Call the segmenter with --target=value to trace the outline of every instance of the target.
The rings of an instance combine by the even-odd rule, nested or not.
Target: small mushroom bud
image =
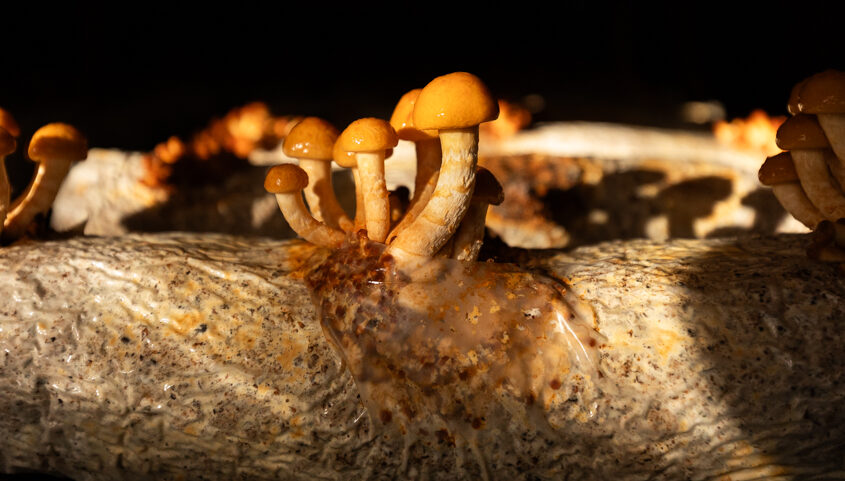
[[[767,158],[763,165],[758,173],[758,178],[763,185],[772,187],[774,195],[785,210],[800,222],[811,229],[816,227],[825,218],[808,198],[800,184],[790,152],[783,152],[777,155]]]
[[[474,185],[478,147],[478,124],[493,120],[498,116],[498,104],[482,81],[474,75],[464,72],[457,72],[436,78],[423,88],[414,106],[413,120],[417,128],[425,130],[438,130],[443,155],[441,167],[436,187],[430,199],[418,217],[406,228],[399,233],[389,248],[394,252],[403,252],[412,256],[432,256],[443,247],[458,227],[469,205]]]
[[[370,118],[358,119],[348,126],[341,134],[338,140],[342,150],[355,153],[365,207],[367,235],[369,239],[378,242],[385,242],[390,228],[390,210],[388,194],[385,181],[384,161],[386,156],[386,151],[390,150],[398,144],[398,138],[395,132],[388,122],[380,119]]]
[[[4,224],[3,237],[18,238],[24,233],[36,215],[49,210],[61,184],[73,163],[84,159],[87,155],[87,141],[77,129],[65,123],[52,123],[44,126],[35,132],[29,146],[28,157],[39,164],[32,181],[23,193],[12,203]]]
[[[14,152],[17,146],[15,137],[0,125],[0,233],[2,233],[3,225],[9,206],[11,189],[6,170],[4,161],[6,156]]]
[[[477,170],[475,186],[469,207],[454,237],[451,257],[459,261],[470,262],[477,260],[484,238],[486,216],[489,205],[500,205],[504,199],[504,193],[501,185],[490,171],[482,167]]]
[[[325,120],[315,117],[307,117],[301,121],[293,128],[285,139],[283,147],[285,154],[299,160],[299,164],[308,175],[309,183],[304,192],[305,198],[315,219],[324,222],[331,227],[339,227],[348,232],[352,230],[353,225],[336,198],[332,183],[331,163],[333,156],[333,149],[338,137],[339,133],[335,127]]]
[[[302,168],[292,164],[281,164],[273,167],[269,170],[265,179],[264,187],[269,192],[275,195],[280,209],[289,225],[299,236],[312,243],[319,246],[333,248],[339,247],[345,241],[345,235],[341,230],[330,227],[314,218],[305,206],[302,196],[302,191],[308,184],[308,176]]]

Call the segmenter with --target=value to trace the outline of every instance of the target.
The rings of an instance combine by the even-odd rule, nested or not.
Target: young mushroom
[[[331,227],[339,227],[345,231],[350,232],[354,226],[336,198],[332,183],[331,163],[333,158],[333,149],[339,134],[338,130],[328,122],[316,117],[307,117],[298,123],[289,133],[285,139],[283,147],[284,153],[290,157],[297,158],[300,166],[308,175],[309,183],[304,192],[305,198],[315,219],[324,222]]]
[[[369,239],[378,242],[385,242],[390,228],[390,205],[385,180],[384,162],[387,151],[398,145],[398,138],[393,128],[384,120],[372,118],[364,118],[355,121],[342,132],[338,140],[341,150],[355,154],[360,184],[363,191],[363,201],[365,206],[367,235]]]
[[[422,89],[413,89],[401,97],[395,108],[390,120],[391,126],[395,129],[400,140],[406,140],[414,143],[416,155],[416,168],[414,194],[408,207],[407,213],[389,235],[387,241],[389,243],[418,216],[429,200],[436,186],[442,158],[442,153],[439,139],[436,131],[427,131],[416,128],[413,122],[413,112],[415,103]]]
[[[845,73],[833,70],[828,70],[812,76],[801,83],[796,95],[797,108],[804,114],[814,114],[817,118],[821,128],[826,136],[830,146],[836,154],[839,164],[845,163]]]
[[[828,166],[829,144],[827,138],[816,120],[813,116],[798,114],[786,120],[777,131],[777,144],[780,148],[790,151],[800,183],[807,197],[827,219],[834,220],[845,217],[845,197],[832,177]]]
[[[14,152],[17,146],[16,140],[13,135],[0,125],[0,233],[2,233],[4,221],[8,210],[10,199],[11,189],[4,163],[6,156]]]
[[[87,141],[79,131],[70,125],[62,123],[50,123],[38,129],[33,136],[28,149],[28,157],[39,164],[37,170],[27,189],[12,203],[4,224],[3,237],[18,238],[25,232],[36,215],[49,210],[61,184],[73,163],[84,159],[87,155]]]
[[[796,219],[812,230],[821,222],[826,219],[807,197],[801,185],[791,156],[789,152],[783,152],[777,155],[767,158],[758,173],[758,178],[763,185],[772,187],[773,193],[783,208]]]
[[[481,248],[484,236],[486,216],[489,205],[498,205],[503,202],[504,196],[502,187],[493,174],[485,168],[480,167],[477,172],[474,190],[469,207],[454,237],[451,257],[459,261],[470,262],[476,261]]]
[[[283,164],[272,167],[266,175],[264,186],[267,191],[275,195],[281,211],[292,230],[307,241],[319,246],[333,248],[339,247],[345,241],[345,235],[341,230],[331,227],[314,219],[306,207],[302,197],[302,192],[309,183],[308,176],[304,170],[298,166],[291,164]]]
[[[478,140],[478,124],[495,119],[498,114],[498,104],[482,81],[474,75],[463,72],[457,72],[433,79],[420,93],[414,107],[413,120],[417,128],[425,130],[438,130],[443,155],[441,168],[435,190],[420,214],[414,221],[398,234],[390,246],[390,252],[417,256],[430,257],[441,249],[458,227],[469,205],[473,189],[477,162]]]

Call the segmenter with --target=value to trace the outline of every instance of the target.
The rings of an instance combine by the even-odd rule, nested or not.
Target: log
[[[347,341],[355,337],[319,323],[330,315],[312,294],[331,288],[314,284],[313,268],[333,257],[302,242],[171,233],[24,243],[0,249],[0,473],[40,471],[80,479],[571,479],[825,479],[845,477],[845,338],[842,333],[845,288],[839,268],[806,259],[802,235],[729,239],[611,242],[564,252],[527,253],[518,259],[525,279],[536,279],[534,301],[567,302],[574,314],[559,324],[582,330],[577,336],[539,337],[526,349],[525,379],[507,379],[497,386],[473,384],[486,370],[449,372],[449,384],[424,384],[424,371],[406,372],[382,384],[401,388],[429,403],[426,418],[373,396],[378,377],[356,378],[363,369]],[[485,418],[458,419],[437,400],[482,399],[490,410]],[[531,320],[542,307],[524,311],[511,335],[533,334]],[[499,301],[506,311],[521,301],[508,298],[507,289]],[[376,347],[384,357],[402,348],[389,345]],[[446,328],[440,340],[461,343]],[[591,351],[585,359],[572,355],[579,349]],[[360,300],[372,307],[387,300]],[[366,324],[363,336],[380,330]],[[452,365],[441,356],[436,365]]]

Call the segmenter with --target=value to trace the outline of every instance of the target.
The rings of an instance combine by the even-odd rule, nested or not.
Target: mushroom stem
[[[835,184],[828,168],[824,150],[796,149],[791,152],[801,185],[807,197],[827,219],[835,221],[845,216],[845,197]]]
[[[772,191],[775,196],[783,208],[797,220],[809,228],[814,229],[821,222],[825,220],[822,214],[807,197],[802,188],[800,183],[796,181],[778,184],[772,186]]]
[[[5,166],[5,156],[0,156],[0,233],[2,233],[4,223],[8,210],[10,201],[11,189]]]
[[[408,227],[421,213],[430,199],[437,185],[442,158],[442,151],[439,139],[431,139],[415,142],[415,146],[417,158],[417,171],[415,179],[415,186],[414,195],[408,207],[406,214],[399,223],[388,235],[387,242],[391,243],[399,233]]]
[[[419,216],[405,229],[399,233],[389,249],[393,251],[402,251],[410,255],[423,256],[430,256],[437,252],[445,244],[455,231],[463,218],[469,205],[474,186],[478,145],[478,125],[467,128],[440,130],[439,134],[443,155],[442,165],[435,190]]]
[[[307,174],[309,178],[309,184],[304,190],[305,199],[315,219],[322,222],[331,227],[338,227],[346,231],[351,231],[353,224],[337,200],[332,183],[331,162],[303,158],[299,160],[299,164]]]
[[[384,156],[384,150],[374,152],[357,152],[358,171],[363,192],[363,199],[365,207],[367,235],[369,239],[378,242],[384,242],[390,229],[390,208],[388,194],[385,181]]]
[[[24,233],[36,215],[47,211],[51,206],[63,181],[70,169],[71,162],[39,162],[38,167],[34,176],[25,191],[13,201],[5,219],[3,233],[4,237],[17,238]]]
[[[839,165],[845,164],[845,114],[817,114],[817,118],[828,140],[832,149],[836,155]]]
[[[366,229],[366,212],[363,193],[363,188],[361,184],[360,174],[356,166],[351,168],[355,190],[356,202],[353,230],[356,233],[362,229]]]
[[[346,235],[341,231],[316,220],[309,212],[304,203],[301,191],[275,194],[280,209],[289,225],[299,236],[316,245],[324,247],[335,248],[343,244]]]

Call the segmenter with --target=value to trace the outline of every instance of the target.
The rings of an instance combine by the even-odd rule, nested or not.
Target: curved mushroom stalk
[[[36,215],[49,210],[61,184],[73,163],[84,159],[87,155],[87,142],[80,132],[70,125],[59,123],[48,124],[36,131],[30,143],[28,154],[31,160],[38,162],[38,167],[34,176],[26,190],[12,203],[4,223],[4,237],[13,239],[22,236]]]
[[[390,251],[400,251],[417,256],[431,256],[440,250],[456,230],[464,216],[469,205],[474,185],[477,160],[478,126],[461,129],[440,130],[440,136],[443,154],[443,161],[435,189],[419,216],[402,231],[398,233],[394,241],[390,246]]]
[[[305,198],[316,220],[321,221],[332,227],[338,227],[346,231],[351,231],[353,224],[337,200],[332,183],[331,163],[319,160],[305,159],[300,159],[300,166],[305,170],[309,177],[309,184],[304,191]]]
[[[809,228],[814,229],[821,222],[825,220],[823,215],[807,197],[798,181],[772,185],[772,191],[774,195],[784,209],[797,220]]]
[[[415,179],[415,191],[408,207],[407,212],[398,225],[393,228],[387,239],[387,243],[392,243],[398,234],[405,229],[418,217],[429,201],[437,185],[442,161],[442,152],[440,142],[436,139],[415,142],[415,147],[417,159],[417,171]]]
[[[819,113],[817,116],[818,121],[824,131],[832,149],[836,155],[839,166],[845,166],[845,114],[825,114]]]
[[[451,257],[457,260],[467,262],[473,262],[477,260],[484,238],[486,216],[489,205],[500,205],[504,199],[504,195],[502,187],[491,172],[483,167],[478,169],[475,186],[471,202],[466,214],[452,240]]]
[[[307,241],[319,246],[333,248],[341,247],[345,240],[345,234],[340,230],[329,226],[316,220],[309,212],[303,200],[302,191],[309,183],[307,175],[303,169],[293,164],[283,164],[272,167],[265,178],[265,189],[269,192],[274,194],[281,211],[292,230]]]
[[[0,233],[2,233],[4,221],[6,217],[10,201],[11,189],[5,166],[5,157],[15,151],[17,146],[15,137],[0,125]]]
[[[799,179],[804,191],[809,199],[827,219],[834,221],[845,217],[845,196],[835,184],[828,168],[824,150],[807,150],[799,149],[791,152]]]

